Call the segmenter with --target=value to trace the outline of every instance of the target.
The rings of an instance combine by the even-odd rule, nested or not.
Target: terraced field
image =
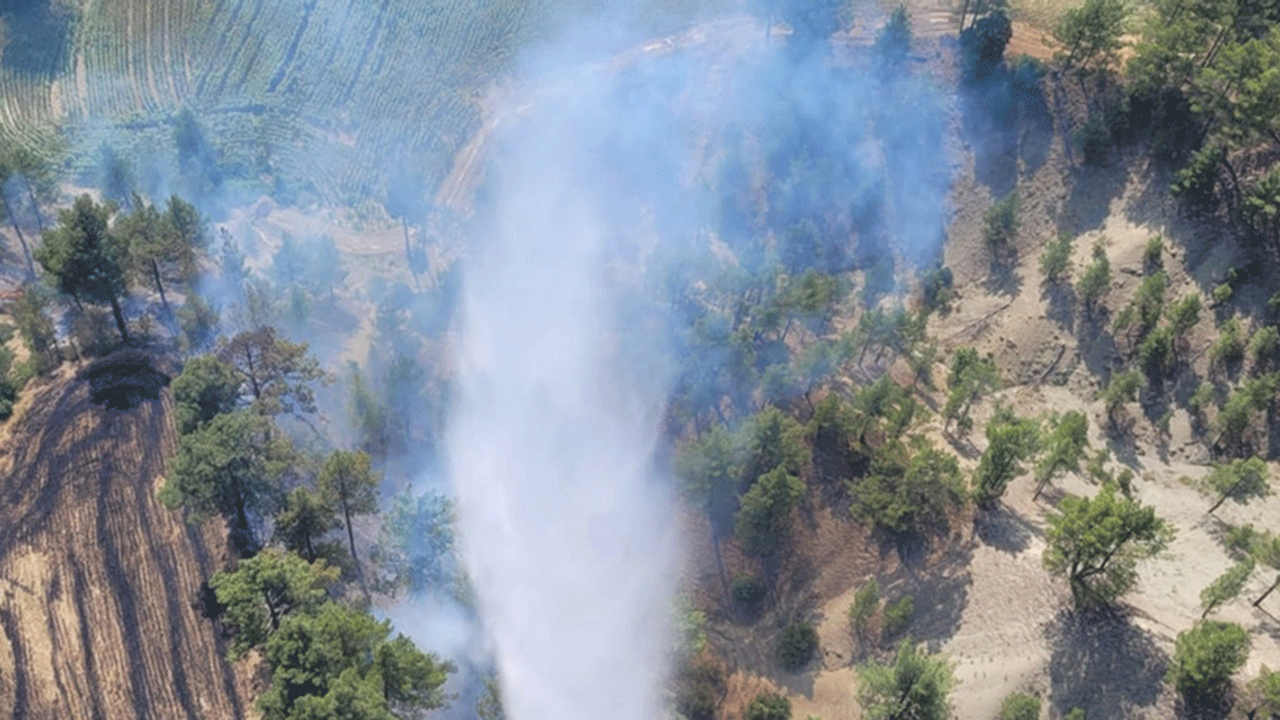
[[[189,106],[205,128],[227,173],[278,188],[284,183],[334,204],[352,204],[381,195],[381,181],[390,171],[422,174],[432,189],[449,169],[449,159],[478,126],[483,89],[509,68],[519,48],[532,39],[546,36],[551,18],[566,2],[438,0],[357,3],[346,0],[195,0],[95,2],[91,0],[45,0],[75,7],[65,51],[42,51],[17,66],[8,60],[0,68],[0,139],[37,147],[51,147],[59,131],[69,145],[68,170],[86,176],[98,160],[97,150],[104,142],[138,162],[141,179],[172,177],[175,170],[171,122],[178,110]],[[689,17],[685,0],[651,0],[652,14],[674,24]]]
[[[250,704],[243,681],[223,657],[225,650],[195,604],[202,581],[221,565],[224,542],[214,523],[195,529],[156,502],[154,492],[175,439],[169,392],[128,411],[109,410],[92,402],[90,384],[65,367],[57,376],[39,382],[8,427],[0,499],[0,708],[9,709],[13,718],[242,718]]]

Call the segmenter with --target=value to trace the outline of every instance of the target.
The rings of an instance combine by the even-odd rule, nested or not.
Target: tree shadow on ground
[[[985,81],[967,86],[961,102],[962,122],[965,137],[970,138],[974,157],[974,174],[977,181],[988,188],[993,197],[1003,197],[1016,187],[1018,174],[1019,140],[1016,128],[1017,110],[1010,93],[1010,85],[1005,72],[998,72]]]
[[[1057,230],[1075,235],[1092,230],[1101,229],[1109,216],[1112,201],[1122,193],[1128,180],[1127,168],[1124,163],[1116,162],[1109,166],[1100,168],[1080,167],[1070,170],[1070,191],[1063,204]]]
[[[1078,300],[1076,292],[1073,286],[1066,282],[1054,283],[1045,282],[1042,286],[1041,296],[1046,300],[1047,307],[1046,316],[1063,327],[1068,332],[1075,332],[1075,310]]]
[[[1009,254],[1004,256],[993,256],[990,262],[988,275],[983,283],[985,288],[989,293],[1009,297],[1016,297],[1021,293],[1022,276],[1016,272],[1017,262],[1016,255]]]
[[[915,641],[928,643],[931,650],[936,650],[956,633],[968,601],[968,594],[972,579],[968,569],[972,556],[973,543],[966,541],[953,546],[944,553],[930,558],[926,548],[917,549],[904,557],[901,550],[897,550],[902,561],[895,573],[882,581],[883,596],[887,604],[909,595],[913,600],[914,611],[908,626],[902,633],[884,640],[883,645],[891,647],[908,635]]]
[[[1061,714],[1075,707],[1082,708],[1089,720],[1103,720],[1136,717],[1142,709],[1154,706],[1162,695],[1167,659],[1150,633],[1133,625],[1125,613],[1112,610],[1085,612],[1063,610],[1045,628],[1051,654],[1048,670],[1053,708]]]
[[[1024,551],[1029,547],[1032,538],[1042,534],[1037,528],[1010,510],[1002,508],[992,512],[979,513],[975,518],[974,525],[975,535],[986,545],[1002,552],[1016,555]]]
[[[1055,133],[1054,120],[1042,90],[1037,86],[1032,94],[1018,98],[1020,102],[1019,118],[1020,126],[1020,136],[1018,150],[1023,167],[1023,172],[1029,175],[1037,171],[1047,161]]]

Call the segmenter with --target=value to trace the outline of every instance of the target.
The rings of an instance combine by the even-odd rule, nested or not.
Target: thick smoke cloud
[[[550,51],[528,57],[517,80],[523,107],[511,110],[477,205],[476,244],[466,266],[459,331],[458,381],[447,439],[448,466],[458,497],[464,555],[486,628],[493,638],[509,716],[517,720],[578,720],[589,717],[648,719],[660,715],[658,684],[666,674],[671,639],[668,618],[679,569],[672,486],[652,462],[668,395],[677,384],[719,372],[723,353],[691,354],[682,339],[713,311],[691,291],[734,269],[758,274],[780,261],[786,272],[850,272],[894,257],[914,265],[934,258],[942,240],[949,169],[941,146],[945,107],[931,83],[869,58],[836,64],[828,52],[786,53],[784,39],[767,40],[758,25],[718,25],[716,42],[664,54],[658,44],[599,63]],[[593,23],[579,44],[565,39],[560,47],[598,46],[601,25]]]

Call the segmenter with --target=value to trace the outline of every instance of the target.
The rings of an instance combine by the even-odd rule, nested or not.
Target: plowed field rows
[[[14,718],[239,718],[250,706],[211,626],[194,605],[200,585],[216,568],[224,543],[215,526],[190,527],[154,499],[164,460],[175,442],[169,393],[126,412],[109,411],[90,403],[88,382],[68,378],[39,384],[24,415],[14,419],[5,446],[12,453],[0,487],[0,706]]]

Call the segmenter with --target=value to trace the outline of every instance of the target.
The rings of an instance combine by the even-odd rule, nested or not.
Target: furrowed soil
[[[155,500],[163,481],[164,461],[173,451],[176,434],[168,389],[128,410],[111,410],[93,402],[89,381],[78,375],[75,367],[65,366],[51,377],[32,383],[1,439],[4,484],[0,485],[0,707],[16,720],[83,718],[245,718],[251,706],[247,680],[229,664],[213,623],[202,617],[197,599],[201,583],[224,564],[226,541],[214,523],[194,527]]]

